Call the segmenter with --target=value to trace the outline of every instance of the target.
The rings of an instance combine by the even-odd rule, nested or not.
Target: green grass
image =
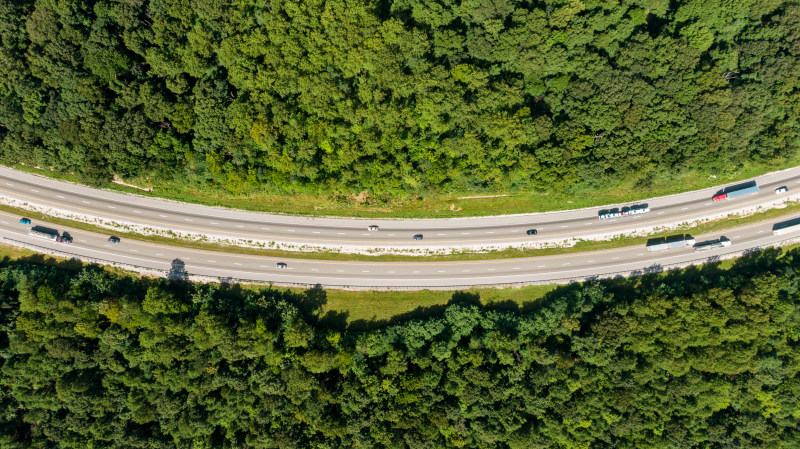
[[[800,203],[794,202],[781,209],[775,208],[741,217],[729,217],[708,222],[695,226],[685,226],[675,230],[664,231],[641,237],[621,237],[605,241],[581,241],[570,247],[535,249],[509,249],[485,252],[468,252],[445,255],[374,255],[346,254],[329,251],[305,252],[252,248],[188,240],[162,236],[144,235],[107,229],[94,225],[76,221],[46,216],[40,213],[0,204],[0,210],[14,215],[14,220],[18,216],[26,216],[35,220],[101,234],[113,234],[122,238],[195,249],[291,259],[341,260],[387,262],[417,261],[424,260],[430,262],[501,259],[533,257],[610,249],[638,245],[645,245],[648,239],[671,236],[681,232],[696,235],[713,232],[800,212]]]
[[[358,329],[368,329],[407,319],[420,318],[442,312],[446,305],[456,300],[479,303],[485,306],[508,309],[520,308],[540,300],[550,293],[563,286],[556,284],[546,284],[514,288],[475,288],[456,292],[432,290],[418,291],[366,291],[324,290],[325,300],[318,313],[321,320],[332,325],[343,325]],[[65,268],[78,269],[84,265],[80,262],[63,258],[43,255],[30,250],[18,248],[0,243],[0,258],[6,258]],[[139,274],[118,268],[104,266],[104,270],[117,275],[124,276],[143,277]],[[242,284],[243,289],[258,290],[265,288],[263,284]],[[719,268],[729,268],[735,263],[736,259],[720,261]],[[799,248],[800,244],[782,247],[782,254],[792,249]],[[307,290],[298,288],[277,288],[301,293]],[[659,276],[667,276],[669,272],[664,272]]]
[[[779,163],[749,163],[745,166],[726,173],[714,173],[693,171],[675,175],[670,170],[662,170],[658,176],[643,183],[629,177],[621,179],[618,183],[596,186],[576,185],[563,190],[510,192],[504,191],[469,191],[453,193],[428,193],[396,199],[380,204],[361,203],[331,194],[301,193],[281,194],[254,192],[239,196],[231,195],[220,188],[191,186],[155,177],[143,177],[124,180],[132,184],[155,189],[151,193],[111,183],[103,187],[119,191],[195,203],[249,210],[302,215],[384,218],[436,218],[495,215],[539,212],[635,202],[648,198],[684,192],[749,179],[767,172],[800,165],[800,159],[795,158]],[[81,181],[76,175],[64,174],[18,165],[17,169],[75,182]],[[467,199],[459,199],[461,196],[510,195],[506,197]]]
[[[455,299],[467,297],[484,305],[508,306],[508,304],[520,305],[540,299],[549,292],[557,288],[557,284],[550,284],[515,288],[486,288],[465,290],[460,292],[446,291],[363,291],[325,290],[326,299],[318,314],[323,321],[331,320],[331,316],[345,317],[345,323],[360,328],[382,325],[400,318],[411,318],[433,313]],[[0,244],[0,259],[24,260],[39,264],[69,269],[79,269],[87,264],[78,261],[55,256],[45,255],[26,249],[18,248],[10,245]],[[105,270],[116,275],[124,276],[143,277],[141,274],[114,267],[104,266]],[[242,284],[245,289],[258,290],[266,288],[264,284]],[[299,293],[307,290],[298,288],[278,288]]]

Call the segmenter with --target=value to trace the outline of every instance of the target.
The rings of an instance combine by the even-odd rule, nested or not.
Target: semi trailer
[[[756,184],[751,186],[738,189],[734,190],[717,195],[713,197],[713,201],[719,201],[727,199],[731,199],[740,196],[750,194],[754,194],[759,192],[759,188]]]

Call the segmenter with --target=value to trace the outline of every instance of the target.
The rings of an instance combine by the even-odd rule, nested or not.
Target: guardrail
[[[586,276],[575,276],[542,280],[504,283],[450,285],[444,286],[356,286],[345,284],[329,284],[267,281],[244,278],[212,276],[193,273],[186,270],[175,273],[174,270],[166,270],[118,262],[64,251],[5,237],[4,241],[16,246],[59,257],[66,257],[84,262],[101,264],[166,278],[176,278],[176,274],[181,278],[194,281],[230,283],[249,283],[285,287],[308,288],[326,288],[350,290],[400,291],[423,290],[461,290],[473,288],[499,288],[549,284],[564,284],[619,277],[637,276],[657,273],[690,266],[729,259],[758,251],[768,247],[778,247],[800,242],[800,237],[796,236],[768,244],[740,249],[672,264],[654,264],[643,269],[607,272]]]

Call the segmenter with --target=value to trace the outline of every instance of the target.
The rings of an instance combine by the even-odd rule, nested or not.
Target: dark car
[[[21,223],[26,225],[30,225],[31,224],[31,220],[27,218],[22,218],[18,221]]]
[[[117,244],[120,243],[120,238],[115,236],[110,236],[107,241],[111,243]]]
[[[423,235],[421,234],[417,234],[413,236],[413,239],[416,240],[421,240],[423,239]]]
[[[61,243],[70,244],[73,242],[73,238],[69,236],[58,236],[56,239],[56,241]]]
[[[530,229],[525,233],[528,235],[537,235],[538,231],[535,229]]]
[[[280,262],[276,264],[276,268],[280,269],[284,269],[287,268],[287,264],[282,262]]]

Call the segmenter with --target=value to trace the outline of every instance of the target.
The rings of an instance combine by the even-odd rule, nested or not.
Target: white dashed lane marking
[[[168,217],[166,215],[160,214],[159,215],[160,217],[164,218]]]
[[[137,210],[133,210],[134,213],[141,214],[142,212]]]
[[[14,185],[10,183],[6,182],[5,184],[9,186],[12,186],[13,188]]]
[[[82,200],[81,202],[86,204],[90,204],[90,202],[85,200]]]
[[[321,231],[312,231],[312,233],[317,234],[321,233],[319,232]]]
[[[110,208],[114,209],[117,207],[110,205],[107,206]]]
[[[220,223],[216,222],[210,222],[210,224],[214,225],[218,225]]]
[[[185,218],[185,221],[191,221],[189,222],[193,221],[193,220],[189,218]]]
[[[31,189],[32,192],[39,193],[39,191],[35,189]]]
[[[567,225],[566,225],[559,226],[562,228],[566,228],[570,226]]]
[[[65,197],[61,195],[57,195],[58,198],[60,198],[64,199]]]
[[[235,265],[241,266],[243,264],[236,262],[232,263]]]

